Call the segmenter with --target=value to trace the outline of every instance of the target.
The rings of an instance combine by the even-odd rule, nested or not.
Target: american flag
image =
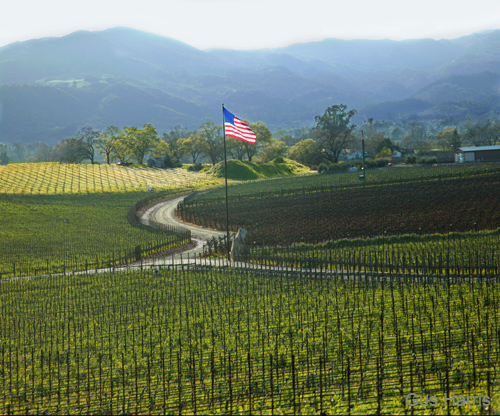
[[[234,137],[240,139],[249,143],[256,143],[256,135],[247,124],[243,121],[234,116],[234,115],[224,108],[225,132],[226,136]]]

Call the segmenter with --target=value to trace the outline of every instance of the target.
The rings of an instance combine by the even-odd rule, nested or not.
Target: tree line
[[[365,139],[365,150],[368,156],[375,159],[390,158],[396,150],[405,155],[424,155],[432,149],[450,153],[463,145],[480,146],[498,144],[500,135],[500,120],[490,119],[474,122],[468,120],[459,126],[452,126],[444,122],[433,124],[418,122],[398,124],[368,119],[359,127],[352,122],[357,112],[343,104],[329,106],[323,114],[315,117],[313,126],[287,130],[278,129],[273,135],[264,122],[248,123],[258,138],[255,145],[230,137],[226,139],[227,157],[233,159],[267,162],[281,156],[290,158],[313,168],[323,162],[337,163],[345,157],[354,157],[361,153],[361,138]],[[86,126],[72,137],[62,139],[53,147],[41,142],[28,145],[17,143],[9,146],[0,144],[0,165],[10,161],[54,161],[64,163],[96,162],[96,153],[101,155],[106,163],[118,162],[144,164],[148,157],[164,157],[166,167],[173,167],[183,162],[196,164],[202,161],[216,164],[224,159],[224,147],[221,127],[207,120],[195,131],[178,126],[160,136],[153,125],[145,124],[142,128],[109,126],[104,132]]]

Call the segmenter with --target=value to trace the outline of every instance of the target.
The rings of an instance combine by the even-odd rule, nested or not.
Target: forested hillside
[[[97,32],[80,31],[60,38],[46,38],[14,43],[0,48],[0,143],[47,141],[50,145],[86,126],[102,129],[110,125],[141,125],[151,122],[161,133],[178,125],[193,129],[208,120],[219,123],[220,104],[224,102],[252,121],[263,120],[271,129],[301,127],[308,124],[329,105],[343,103],[358,110],[357,119],[413,120],[422,118],[428,120],[489,117],[499,112],[500,31],[491,31],[451,40],[424,39],[408,41],[327,39],[323,41],[292,45],[284,48],[247,51],[225,50],[200,50],[181,42],[153,34],[125,28],[116,28]]]

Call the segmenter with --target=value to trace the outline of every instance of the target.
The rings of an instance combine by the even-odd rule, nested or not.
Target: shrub
[[[414,155],[410,155],[406,157],[405,162],[407,164],[415,164],[417,161],[417,157]]]
[[[203,169],[203,165],[200,163],[196,163],[196,164],[189,167],[188,170],[189,171],[194,172],[198,172],[202,170]]]
[[[320,163],[318,167],[318,173],[324,173],[328,171],[328,164],[323,162],[324,163]]]
[[[365,160],[365,168],[374,168],[387,166],[389,162],[389,160],[384,158],[379,158],[381,159],[372,160],[374,159],[369,159]]]
[[[417,163],[420,164],[437,164],[438,162],[438,161],[437,157],[433,156],[435,157],[421,157],[417,159]]]

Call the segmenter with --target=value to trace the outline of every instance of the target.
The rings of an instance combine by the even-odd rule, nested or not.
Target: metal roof
[[[495,145],[497,146],[488,146],[468,147],[461,147],[455,150],[458,151],[466,152],[485,151],[496,150],[500,150],[500,145]]]

